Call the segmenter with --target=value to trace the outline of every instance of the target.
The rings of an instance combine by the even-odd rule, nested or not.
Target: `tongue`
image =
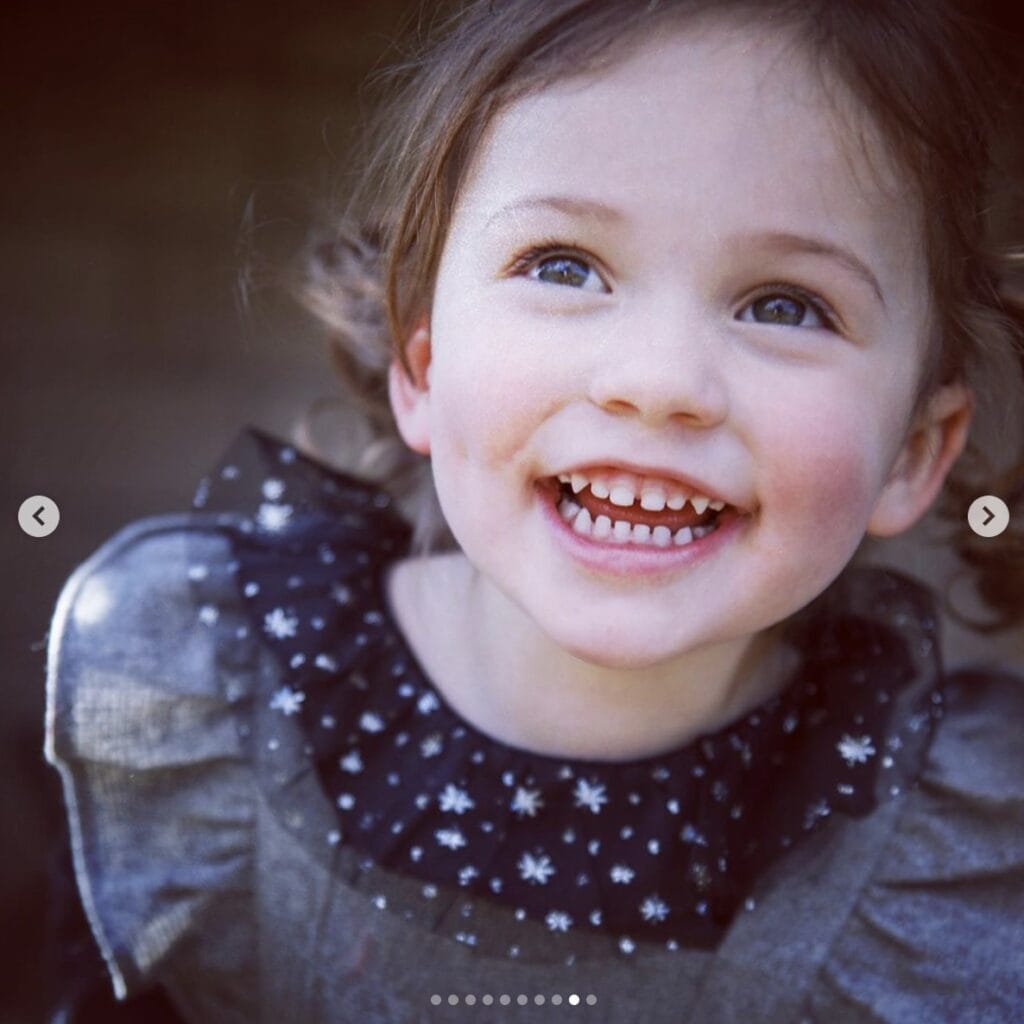
[[[710,509],[703,515],[697,513],[689,502],[679,511],[670,510],[667,506],[660,512],[650,511],[642,508],[636,503],[628,507],[617,506],[606,499],[600,499],[593,495],[589,487],[585,487],[582,491],[573,496],[574,501],[587,509],[593,519],[600,515],[605,515],[613,521],[623,520],[633,524],[646,524],[653,528],[658,525],[664,525],[674,532],[682,527],[699,525],[710,520],[714,514]]]

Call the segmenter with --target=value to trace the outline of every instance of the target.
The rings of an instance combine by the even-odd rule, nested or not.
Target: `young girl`
[[[357,389],[366,459],[345,473],[252,428],[200,486],[193,511],[130,524],[76,571],[61,593],[51,633],[47,754],[63,775],[80,898],[119,1000],[160,984],[187,1021],[560,1020],[573,1013],[595,1021],[1016,1021],[1024,1017],[1024,683],[998,670],[942,675],[935,598],[907,576],[854,563],[863,538],[903,534],[928,511],[965,446],[973,411],[992,391],[986,368],[1019,380],[1020,307],[982,233],[991,95],[971,25],[940,3],[509,1],[468,5],[405,76],[368,169],[366,194],[317,253],[306,296],[334,327],[339,369]],[[1011,576],[1022,567],[1012,531],[983,543]],[[966,531],[963,484],[951,478],[960,532]]]

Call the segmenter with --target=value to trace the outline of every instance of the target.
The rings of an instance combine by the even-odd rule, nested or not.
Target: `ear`
[[[429,375],[431,356],[431,347],[428,316],[424,314],[418,321],[405,346],[406,357],[413,374],[413,380],[408,376],[404,367],[397,357],[392,359],[388,372],[388,390],[391,407],[400,434],[410,448],[423,455],[430,455],[429,406]]]
[[[917,418],[894,464],[867,526],[867,533],[879,537],[894,536],[907,530],[925,514],[940,490],[949,471],[965,446],[975,405],[974,394],[964,383],[956,382],[939,388],[928,401],[924,410]]]

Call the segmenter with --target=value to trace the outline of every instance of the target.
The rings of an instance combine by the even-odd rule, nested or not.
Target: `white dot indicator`
[[[568,1000],[569,1004],[574,1006],[580,1004],[580,998],[578,994],[572,993],[574,994],[569,995]]]

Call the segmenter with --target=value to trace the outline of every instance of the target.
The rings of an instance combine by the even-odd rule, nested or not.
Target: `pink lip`
[[[642,547],[629,543],[618,546],[592,540],[575,532],[558,511],[550,488],[538,482],[536,489],[542,513],[553,529],[559,541],[574,559],[593,571],[624,578],[653,576],[673,572],[693,565],[707,558],[732,539],[743,526],[748,517],[726,511],[719,520],[719,524],[713,532],[686,545],[662,548],[651,545]]]

